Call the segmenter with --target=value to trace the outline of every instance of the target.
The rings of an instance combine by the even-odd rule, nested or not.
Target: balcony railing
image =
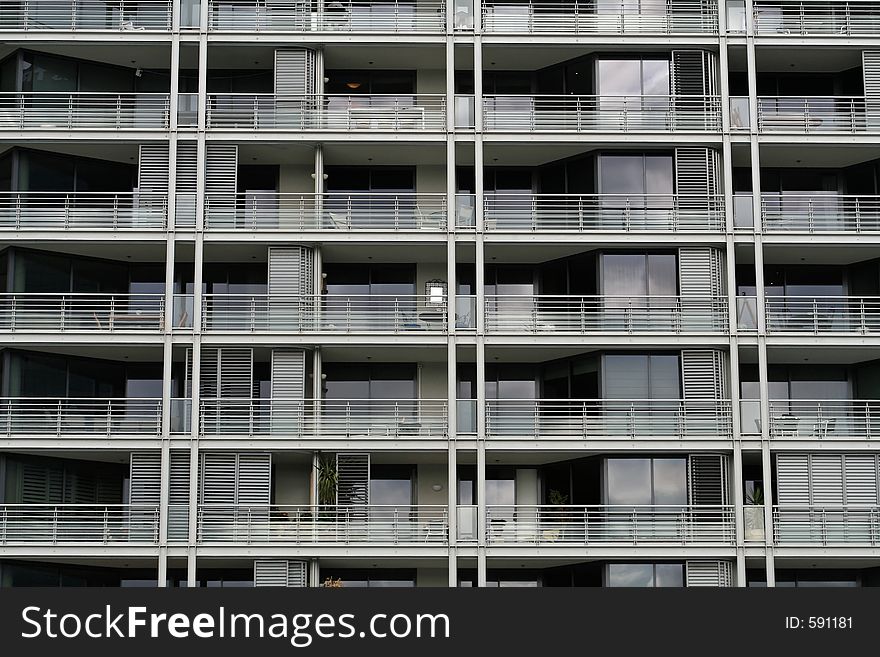
[[[679,0],[669,0],[664,3],[648,5],[639,10],[639,3],[628,0],[597,3],[593,0],[569,0],[565,2],[489,2],[483,4],[483,27],[485,32],[500,33],[598,34],[713,34],[718,32],[717,4],[708,2],[698,3]]]
[[[159,294],[47,293],[0,293],[0,331],[81,332],[131,332],[158,331],[163,327],[164,296]]]
[[[811,400],[791,399],[791,400],[770,400],[770,434],[772,438],[815,439],[843,439],[868,440],[880,437],[880,401],[870,400]]]
[[[322,333],[399,333],[442,332],[448,328],[445,298],[439,301],[434,297],[415,295],[275,295],[210,294],[204,296],[203,329],[207,331]]]
[[[285,436],[368,438],[396,438],[445,437],[447,433],[447,401],[434,399],[398,400],[364,399],[324,399],[318,400],[221,398],[201,400],[201,432],[206,435],[229,434],[256,436]]]
[[[377,231],[443,231],[447,227],[446,195],[439,193],[384,193],[380,192],[309,194],[265,192],[254,192],[241,194],[207,194],[205,203],[206,230],[263,230],[364,232]]]
[[[0,506],[0,545],[112,545],[127,544],[154,545],[158,543],[159,520],[159,507],[153,505],[46,504],[9,504]]]
[[[733,506],[698,506],[694,505],[644,506],[599,505],[591,506],[569,505],[525,505],[507,506],[487,506],[487,542],[491,545],[639,545],[662,544],[688,545],[692,544],[731,545],[735,540]]]
[[[880,3],[862,0],[754,0],[755,30],[757,34],[765,35],[837,36],[856,35],[876,35],[880,29]]]
[[[59,437],[81,434],[112,436],[131,434],[156,436],[161,434],[161,399],[139,398],[16,398],[0,398],[0,435],[49,435]]]
[[[486,433],[491,438],[564,439],[596,440],[607,439],[724,439],[732,436],[731,408],[728,400],[598,400],[558,399],[524,400],[492,399],[486,401]]]
[[[766,326],[768,332],[777,333],[823,334],[840,333],[873,334],[880,332],[880,297],[804,296],[767,296],[766,301]]]
[[[38,192],[0,192],[0,227],[18,230],[137,230],[164,229],[167,224],[167,195],[147,193]]]
[[[880,108],[868,107],[864,97],[822,96],[806,97],[785,96],[771,97],[763,96],[758,98],[758,130],[763,133],[784,133],[807,134],[838,133],[862,133],[880,129]]]
[[[791,506],[782,505],[773,507],[774,538],[777,545],[844,545],[848,544],[874,546],[880,544],[880,508],[874,505],[843,506],[835,505]]]
[[[269,131],[341,131],[416,132],[441,131],[446,129],[445,96],[424,94],[394,95],[332,95],[212,94],[208,97],[207,120],[209,128],[218,129]]]
[[[128,93],[122,94],[94,92],[59,93],[53,92],[0,92],[0,130],[36,130],[41,132],[79,130],[113,131],[128,130],[158,130],[167,129],[169,125],[169,95],[158,93]]]
[[[539,194],[508,192],[491,192],[485,194],[484,226],[486,231],[634,232],[718,231],[724,224],[724,200],[722,196],[663,194],[638,195],[608,194]]]
[[[762,207],[763,228],[764,232],[807,232],[811,233],[842,232],[862,233],[880,231],[880,195],[846,195],[826,194],[763,194],[761,199]]]
[[[318,0],[311,2],[267,3],[263,0],[209,0],[209,30],[229,32],[331,32],[362,33],[435,33],[442,32],[445,27],[445,4],[439,0],[400,1],[376,2],[344,0]]]
[[[499,295],[486,297],[486,330],[493,333],[575,333],[580,334],[603,333],[669,333],[722,332],[727,330],[727,301],[724,297],[632,296]]]
[[[636,132],[710,132],[720,130],[720,101],[718,96],[645,96],[503,95],[484,96],[484,130],[498,132]]]
[[[103,31],[108,30],[131,31],[168,31],[171,26],[171,0],[3,0],[0,10],[0,30],[5,31],[27,30],[32,31],[54,30],[65,31]]]
[[[442,545],[448,544],[448,518],[446,506],[433,505],[337,505],[333,506],[285,505],[202,505],[198,509],[198,543],[203,544],[326,544],[365,545]]]

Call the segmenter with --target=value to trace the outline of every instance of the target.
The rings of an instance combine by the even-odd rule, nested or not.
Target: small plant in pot
[[[744,507],[743,511],[744,515],[744,527],[746,540],[760,541],[764,539],[764,499],[763,488],[760,486],[754,486],[747,489],[745,493]]]
[[[317,461],[317,484],[318,504],[320,509],[319,516],[325,518],[332,519],[334,513],[334,509],[325,507],[332,507],[336,504],[339,478],[336,460],[334,456],[329,456],[321,455]]]

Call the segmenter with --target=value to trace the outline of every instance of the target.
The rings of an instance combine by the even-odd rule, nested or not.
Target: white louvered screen
[[[724,287],[724,279],[720,251],[712,247],[681,247],[678,254],[678,273],[682,328],[689,330],[704,330],[718,328],[719,324],[724,322],[724,315],[720,312]]]
[[[138,190],[144,194],[167,194],[169,185],[169,151],[167,143],[152,143],[139,145],[138,172]]]
[[[195,225],[196,213],[197,179],[198,166],[197,145],[196,141],[178,141],[177,146],[177,154],[175,188],[176,197],[175,210],[175,225],[179,227],[191,227]]]
[[[275,94],[279,96],[287,95],[294,96],[312,95],[316,93],[316,54],[314,50],[303,48],[296,49],[280,49],[275,51]]]
[[[271,360],[272,431],[276,433],[287,433],[298,434],[302,432],[302,424],[304,417],[304,407],[306,376],[305,352],[300,350],[273,349]]]
[[[145,451],[141,452],[131,452],[130,460],[129,502],[133,505],[158,505],[160,501],[161,473],[161,453],[157,451]]]
[[[307,586],[307,562],[288,560],[254,560],[254,587],[290,587],[301,588]]]
[[[225,225],[234,225],[237,184],[238,156],[238,145],[210,143],[206,147],[205,179],[206,209],[212,222],[221,222]]]
[[[714,198],[722,194],[720,183],[721,159],[720,153],[713,149],[702,147],[675,148],[675,190],[678,195],[678,211],[679,221],[682,226],[695,225],[706,226],[708,213],[717,207]]]
[[[686,568],[686,585],[688,588],[693,587],[728,587],[732,586],[732,564],[727,561],[722,561],[687,561],[685,566]]]
[[[190,483],[190,452],[186,450],[171,450],[169,468],[169,489],[168,538],[172,540],[185,540],[188,536],[189,501]]]
[[[869,129],[880,127],[880,51],[863,51],[862,55],[864,83],[864,89],[866,104],[866,121]]]
[[[811,504],[826,506],[841,506],[844,502],[844,490],[843,459],[841,455],[827,454],[813,454],[810,458],[810,482]]]
[[[672,94],[678,96],[704,96],[715,95],[717,91],[716,59],[713,52],[697,50],[674,50],[672,54],[671,73],[671,80]]]
[[[683,398],[688,399],[726,399],[727,385],[726,379],[725,356],[722,351],[709,349],[699,350],[686,350],[681,351],[682,383]]]
[[[253,396],[253,350],[249,348],[227,347],[202,347],[201,352],[199,390],[202,401],[202,430],[206,433],[234,433],[248,430],[253,419],[250,400]],[[192,390],[192,349],[188,348],[186,354],[186,379],[185,383],[186,395],[190,397]],[[216,399],[226,399],[222,404]]]
[[[206,452],[201,454],[201,472],[199,496],[201,503],[207,505],[268,505],[271,494],[271,453],[256,453]]]
[[[201,470],[199,495],[200,503],[206,505],[231,505],[236,503],[235,497],[237,470],[237,454],[228,452],[208,452],[201,454]]]
[[[268,286],[270,295],[289,295],[296,296],[314,294],[314,254],[311,248],[303,246],[287,246],[285,247],[270,247],[268,253]]]
[[[250,397],[252,391],[253,369],[253,350],[249,348],[240,348],[224,347],[219,349],[219,357],[217,389],[221,398],[233,398],[246,399]]]
[[[878,465],[877,456],[870,454],[845,454],[844,478],[845,500],[847,505],[878,505]]]
[[[236,490],[236,503],[246,505],[269,505],[271,492],[271,454],[265,453],[242,452],[238,456]]]
[[[716,454],[693,454],[688,456],[688,488],[689,504],[696,505],[720,506],[729,504],[728,486],[728,460],[726,455]]]
[[[810,504],[810,498],[809,455],[784,452],[777,455],[776,460],[776,493],[779,506],[804,506]]]
[[[24,462],[22,466],[22,471],[20,503],[29,504],[62,503],[64,499],[64,474],[62,470],[45,465]]]
[[[370,457],[369,453],[338,453],[336,457],[338,482],[337,487],[337,504],[342,505],[369,505],[369,499]]]

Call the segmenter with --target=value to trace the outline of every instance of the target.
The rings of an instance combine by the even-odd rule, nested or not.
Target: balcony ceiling
[[[876,145],[864,145],[850,146],[835,144],[822,145],[786,144],[765,145],[761,146],[761,167],[802,167],[837,168],[850,166],[880,158],[880,148]],[[734,167],[749,167],[749,146],[736,144],[732,151]]]
[[[793,347],[768,347],[768,361],[771,365],[784,364],[825,364],[842,365],[859,363],[880,358],[880,350],[876,346],[862,347],[836,347],[832,349],[822,346],[804,346]],[[756,364],[758,362],[756,349],[748,347],[740,349],[740,359],[742,363]]]
[[[803,48],[798,50],[797,57],[793,59],[791,48],[783,47],[761,47],[756,50],[756,64],[758,72],[838,72],[857,67],[862,65],[861,50],[843,47],[839,48]],[[733,48],[730,55],[730,67],[732,71],[743,72],[747,71],[746,49]]]

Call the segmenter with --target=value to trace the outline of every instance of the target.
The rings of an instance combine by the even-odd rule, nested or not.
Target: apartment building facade
[[[0,4],[0,343],[0,586],[706,586],[873,586],[880,583],[880,159],[880,2],[800,0],[17,0]]]

